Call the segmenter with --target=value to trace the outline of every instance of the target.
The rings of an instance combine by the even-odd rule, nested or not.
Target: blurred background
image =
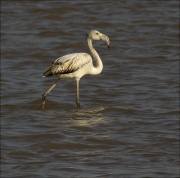
[[[166,178],[179,176],[179,41],[179,1],[132,1],[128,0],[120,1],[9,1],[3,0],[1,4],[1,177],[27,178],[74,177],[109,177],[147,177]],[[95,29],[108,36],[111,42],[110,50],[102,41],[94,41],[93,44],[102,59],[104,67],[102,73],[96,76],[84,76],[80,81],[80,97],[82,108],[77,110],[75,101],[76,97],[76,83],[73,79],[61,81],[47,97],[45,109],[41,110],[41,98],[43,93],[57,80],[56,76],[41,78],[44,71],[56,58],[70,53],[83,52],[90,54],[86,41],[86,34]]]

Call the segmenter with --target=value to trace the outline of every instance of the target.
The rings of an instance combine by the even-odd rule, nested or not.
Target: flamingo
[[[100,74],[103,68],[103,64],[98,54],[94,48],[92,44],[92,40],[101,40],[105,42],[107,45],[109,49],[110,47],[110,42],[109,38],[105,35],[96,30],[92,30],[88,35],[87,33],[87,38],[86,38],[88,46],[93,57],[96,62],[96,66],[94,68],[92,59],[90,55],[86,53],[74,53],[66,55],[63,56],[56,59],[45,71],[43,75],[43,77],[45,77],[55,75],[59,78],[42,96],[42,108],[44,108],[45,102],[46,97],[51,90],[55,87],[60,80],[65,79],[71,78],[75,78],[76,82],[76,101],[77,107],[81,107],[79,95],[79,82],[82,76],[87,75],[85,74],[94,75]]]

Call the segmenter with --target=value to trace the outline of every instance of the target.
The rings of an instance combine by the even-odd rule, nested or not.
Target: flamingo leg
[[[50,91],[54,88],[61,79],[59,79],[45,92],[42,96],[42,109],[44,109],[45,101],[46,97]]]
[[[76,82],[76,101],[77,107],[81,108],[79,107],[81,107],[80,103],[79,94],[79,79],[77,79]]]

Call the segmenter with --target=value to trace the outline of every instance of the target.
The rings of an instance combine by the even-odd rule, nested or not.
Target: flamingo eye
[[[98,31],[96,34],[98,35]]]

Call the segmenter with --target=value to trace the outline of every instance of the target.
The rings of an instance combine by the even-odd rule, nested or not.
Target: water
[[[135,177],[166,178],[173,177],[179,177],[179,63],[179,1],[102,1],[86,1],[62,1],[2,1],[1,6],[1,108],[1,177],[29,178],[72,177],[100,177],[104,178]],[[42,78],[43,71],[57,58],[63,55],[75,52],[83,52],[90,53],[85,40],[87,32],[95,28],[108,36],[111,41],[111,47],[109,51],[103,41],[93,43],[103,62],[104,68],[101,74],[96,76],[84,76],[80,82],[80,98],[83,109],[77,110],[75,100],[75,80],[69,80],[60,82],[57,87],[48,95],[44,111],[40,107],[42,94],[56,81],[56,77]]]

